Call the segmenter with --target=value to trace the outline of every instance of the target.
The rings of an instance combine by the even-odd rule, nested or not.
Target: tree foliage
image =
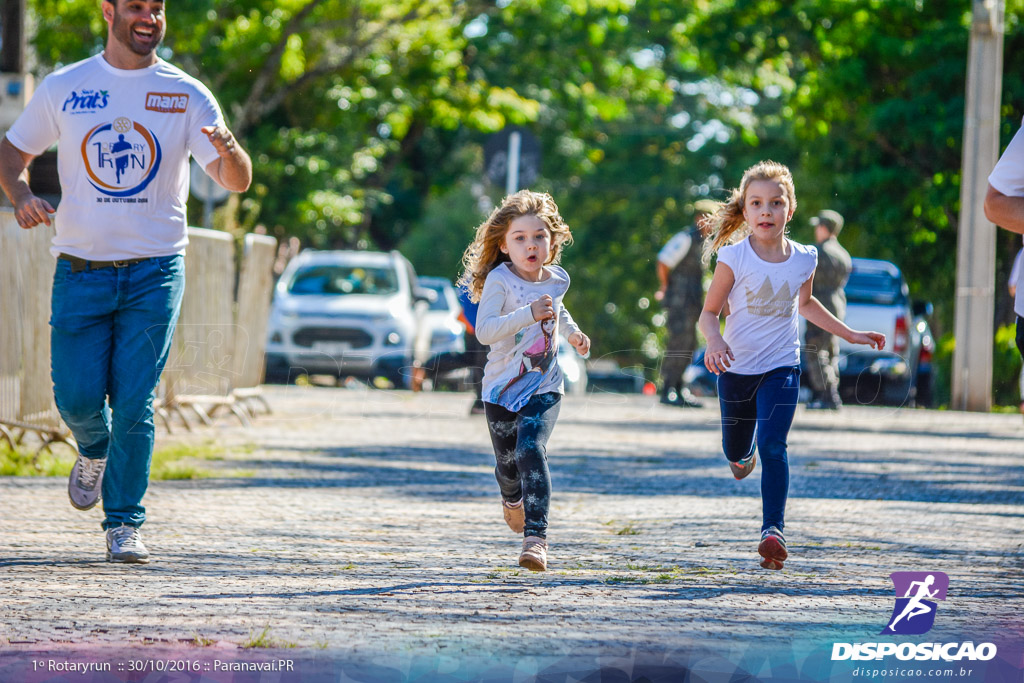
[[[481,149],[488,135],[511,123],[527,126],[540,140],[545,160],[535,188],[552,192],[577,238],[563,260],[575,283],[568,300],[577,319],[594,334],[596,352],[616,352],[621,361],[655,364],[660,309],[653,302],[655,253],[671,234],[689,224],[695,198],[723,199],[747,166],[765,157],[784,162],[794,170],[800,207],[791,228],[795,239],[811,240],[807,219],[823,208],[837,209],[848,219],[843,239],[854,255],[894,260],[907,274],[915,297],[934,301],[939,332],[951,328],[970,3],[960,0],[583,0],[184,0],[170,4],[164,57],[210,84],[256,163],[255,184],[236,211],[247,229],[259,221],[278,235],[296,235],[313,247],[402,247],[421,271],[456,276],[460,251],[503,188],[485,186]],[[39,73],[102,50],[106,29],[95,0],[31,0]],[[1018,129],[1024,107],[1024,54],[1020,19],[1024,0],[1007,0],[1002,143]],[[1019,242],[1006,233],[1000,236],[1000,282]]]

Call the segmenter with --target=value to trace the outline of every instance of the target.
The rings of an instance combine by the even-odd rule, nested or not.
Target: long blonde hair
[[[475,238],[465,251],[462,260],[464,271],[457,283],[468,290],[472,301],[479,301],[487,275],[501,263],[510,261],[510,257],[500,250],[512,221],[522,216],[533,215],[543,221],[551,234],[551,250],[544,265],[559,263],[562,247],[572,243],[572,236],[569,228],[562,218],[552,197],[546,193],[522,190],[504,198],[502,202],[476,230]]]
[[[710,233],[704,242],[702,260],[706,266],[712,255],[722,247],[739,241],[752,232],[743,216],[746,192],[752,181],[763,180],[776,181],[782,187],[788,198],[791,211],[795,211],[797,204],[795,194],[795,187],[791,172],[785,165],[769,160],[764,160],[747,169],[743,176],[739,187],[733,190],[728,200],[718,205],[718,209],[705,220]]]

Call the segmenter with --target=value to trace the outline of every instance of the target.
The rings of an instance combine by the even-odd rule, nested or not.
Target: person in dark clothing
[[[457,295],[461,308],[459,320],[465,328],[464,340],[465,344],[465,352],[444,352],[433,355],[423,366],[424,373],[434,379],[435,383],[437,378],[459,369],[467,368],[469,372],[469,384],[473,387],[475,398],[470,410],[470,415],[484,414],[484,406],[481,396],[483,373],[487,357],[487,347],[480,343],[475,336],[475,327],[478,304],[471,300],[467,291],[462,287],[457,287]]]
[[[703,279],[705,270],[701,262],[704,218],[715,210],[716,206],[712,200],[701,200],[695,203],[695,225],[674,235],[659,252],[657,260],[657,273],[660,285],[654,299],[662,302],[667,315],[667,341],[661,367],[662,387],[660,401],[665,404],[683,407],[701,407],[700,403],[684,385],[684,371],[692,360],[697,347],[696,326],[703,304]]]
[[[850,254],[839,244],[837,237],[845,221],[840,214],[831,210],[825,210],[810,220],[815,229],[816,248],[818,253],[818,263],[813,287],[815,296],[830,313],[840,320],[844,320],[846,309],[845,285],[851,273],[852,265]],[[807,370],[808,385],[813,393],[807,408],[835,410],[840,407],[838,363],[838,338],[808,321],[805,334],[804,365]]]

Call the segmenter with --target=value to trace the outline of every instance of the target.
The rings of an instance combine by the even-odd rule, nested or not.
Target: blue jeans
[[[184,288],[184,257],[176,255],[149,259],[120,268],[102,268],[73,272],[69,261],[58,259],[54,278],[51,315],[51,367],[56,406],[78,444],[79,452],[87,458],[109,458],[101,490],[105,515],[103,529],[124,524],[139,527],[145,520],[145,508],[140,504],[147,488],[154,439],[153,402],[155,389],[167,358]]]
[[[724,453],[729,461],[736,462],[749,456],[757,449],[761,459],[762,531],[773,525],[782,532],[789,485],[789,470],[787,456],[787,439],[798,401],[800,369],[796,367],[780,367],[758,375],[743,375],[727,372],[718,376],[718,390],[720,402]]]
[[[485,403],[485,412],[496,460],[495,474],[503,499],[511,503],[523,499],[525,521],[524,536],[536,536],[546,538],[551,491],[550,475],[546,455],[546,445],[555,425],[559,413],[561,394],[552,392],[534,395],[518,412],[512,412],[497,404]]]

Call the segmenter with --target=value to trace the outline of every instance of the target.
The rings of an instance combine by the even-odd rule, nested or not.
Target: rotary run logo
[[[893,572],[891,576],[897,596],[890,621],[881,634],[919,635],[928,632],[933,626],[936,614],[937,604],[934,600],[945,600],[949,583],[949,577],[944,572]]]
[[[119,117],[112,122],[100,124],[89,131],[82,142],[81,152],[90,183],[99,191],[109,197],[125,198],[134,196],[143,191],[157,175],[162,158],[161,146],[155,135],[143,125],[126,117]]]

